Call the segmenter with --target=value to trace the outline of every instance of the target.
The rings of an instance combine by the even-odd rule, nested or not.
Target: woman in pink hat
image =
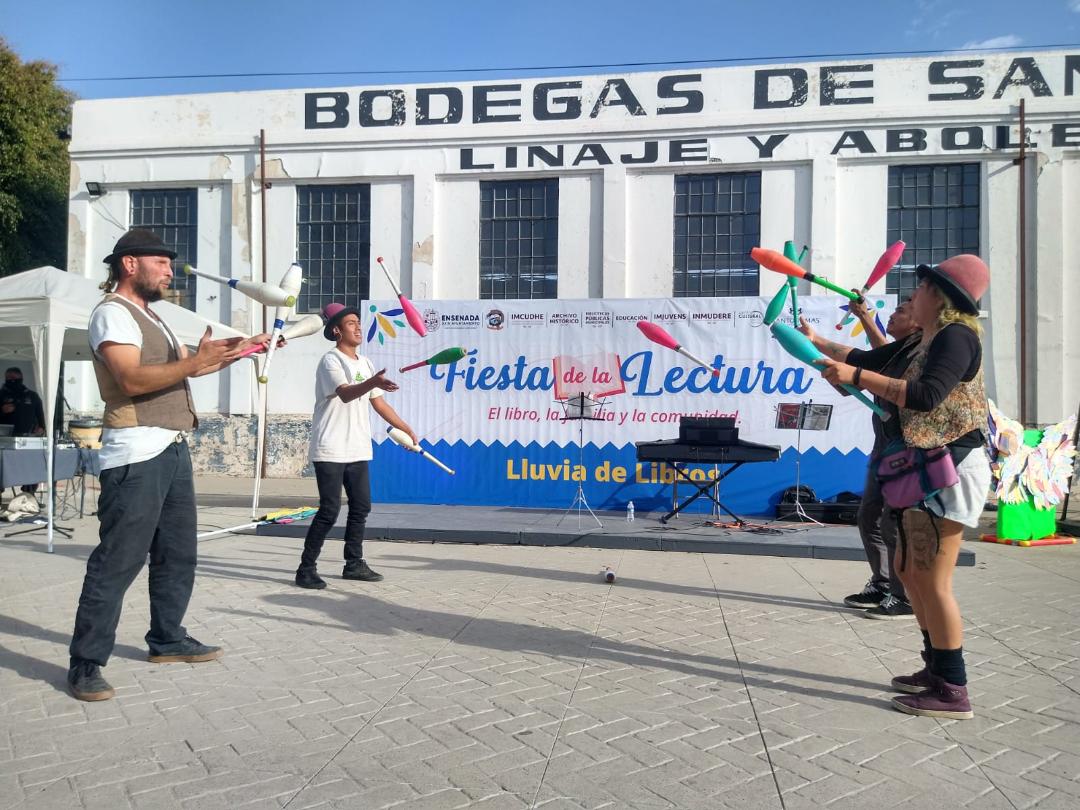
[[[923,634],[925,667],[912,675],[893,678],[892,687],[907,694],[893,698],[894,708],[910,714],[958,719],[972,718],[962,646],[962,619],[952,590],[952,576],[962,540],[963,526],[976,527],[983,510],[991,478],[988,460],[983,450],[987,408],[983,377],[978,302],[989,287],[989,269],[979,257],[961,253],[933,267],[920,265],[916,271],[920,284],[910,302],[911,315],[922,330],[922,340],[903,375],[897,379],[877,372],[887,363],[896,344],[865,352],[851,352],[843,346],[846,362],[823,348],[830,357],[822,374],[832,384],[851,384],[872,392],[894,417],[885,423],[886,436],[895,442],[885,455],[899,447],[924,449],[947,447],[955,466],[957,482],[927,496],[914,506],[902,510],[900,545],[895,562]]]
[[[371,508],[368,464],[372,457],[372,448],[368,404],[389,424],[404,431],[416,442],[413,431],[383,398],[383,392],[397,390],[398,386],[385,377],[385,369],[375,373],[372,363],[357,351],[362,341],[360,314],[355,308],[332,302],[323,309],[324,337],[337,344],[320,361],[316,375],[316,393],[309,453],[315,471],[320,500],[319,509],[308,530],[295,580],[296,586],[312,589],[326,588],[326,582],[317,574],[317,561],[326,536],[338,518],[343,487],[349,502],[345,532],[343,579],[379,582],[384,577],[369,567],[363,556],[363,543],[366,520]]]

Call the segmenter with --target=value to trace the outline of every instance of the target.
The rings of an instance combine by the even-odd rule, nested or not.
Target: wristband
[[[856,367],[853,376],[853,385],[860,388],[860,381],[862,369],[861,367]]]

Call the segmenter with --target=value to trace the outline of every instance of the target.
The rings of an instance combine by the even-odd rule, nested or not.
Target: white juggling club
[[[258,282],[240,280],[222,277],[200,271],[190,265],[185,265],[183,269],[186,275],[195,275],[230,287],[254,300],[267,306],[280,306],[291,307],[296,303],[296,295],[288,293],[279,286]]]
[[[404,448],[409,451],[421,454],[422,456],[448,473],[454,475],[455,471],[444,464],[412,440],[410,436],[402,430],[394,427],[388,427],[387,432],[391,439]]]
[[[268,383],[268,371],[274,355],[278,338],[282,334],[286,320],[292,308],[292,304],[284,306],[278,306],[275,311],[275,318],[270,342],[262,372],[258,377],[258,381],[263,384]],[[294,262],[282,277],[279,287],[295,301],[299,294],[303,282],[301,266]]]

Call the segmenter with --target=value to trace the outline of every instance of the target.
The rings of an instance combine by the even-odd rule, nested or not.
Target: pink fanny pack
[[[905,447],[899,450],[886,449],[877,464],[876,473],[885,502],[894,509],[906,509],[931,499],[941,490],[959,483],[953,456],[947,446],[927,450]]]

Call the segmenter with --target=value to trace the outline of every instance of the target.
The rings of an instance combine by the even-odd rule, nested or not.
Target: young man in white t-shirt
[[[300,588],[323,589],[327,583],[317,574],[317,561],[326,536],[340,513],[342,488],[349,500],[345,537],[343,578],[371,582],[382,580],[382,576],[371,569],[364,560],[362,547],[366,520],[371,508],[368,462],[373,458],[368,404],[389,424],[404,431],[416,442],[416,437],[410,427],[383,398],[383,392],[397,390],[398,386],[385,377],[385,369],[376,373],[369,360],[357,352],[362,340],[360,314],[355,308],[332,302],[324,308],[324,336],[337,344],[320,361],[316,376],[316,392],[309,455],[315,470],[320,500],[319,509],[309,528],[295,582]]]

